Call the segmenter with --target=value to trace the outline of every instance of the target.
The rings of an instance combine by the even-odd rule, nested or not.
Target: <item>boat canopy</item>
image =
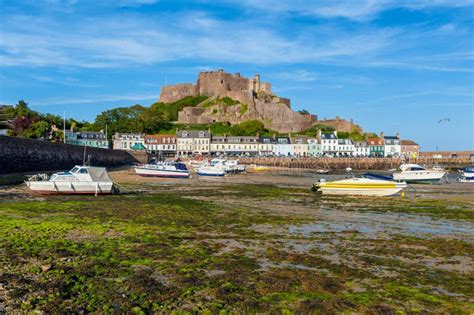
[[[474,172],[474,166],[468,166],[464,168],[464,172]]]
[[[92,180],[96,182],[108,182],[112,181],[107,172],[106,168],[100,167],[88,167],[89,175],[90,175]]]
[[[400,166],[400,169],[403,171],[421,171],[426,170],[425,168],[417,164],[404,164]]]

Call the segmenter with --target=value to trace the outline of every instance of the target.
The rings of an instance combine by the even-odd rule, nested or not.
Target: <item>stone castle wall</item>
[[[350,132],[355,128],[360,131],[362,131],[360,128],[351,121],[346,120],[341,118],[337,116],[335,119],[326,119],[318,121],[317,122],[325,125],[333,127],[335,130],[343,132]]]
[[[185,97],[190,96],[195,96],[199,95],[199,91],[197,86],[190,83],[184,84],[179,84],[171,86],[165,86],[161,88],[160,98],[159,102],[170,103],[180,100]]]
[[[36,140],[19,138],[6,136],[0,136],[0,174],[4,174],[20,172],[31,172],[62,170],[69,170],[75,165],[83,165],[84,147],[74,145]],[[86,147],[86,154],[91,156],[91,165],[108,167],[112,166],[131,165],[140,161],[138,158],[131,155],[127,151]]]
[[[260,76],[258,75],[251,79],[243,77],[238,73],[234,74],[226,73],[222,70],[216,71],[206,71],[199,74],[196,85],[189,83],[162,87],[160,95],[160,102],[169,103],[177,101],[187,96],[195,96],[200,95],[225,97],[227,96],[244,103],[249,104],[253,104],[253,94],[261,91],[271,93],[271,83],[260,82]]]

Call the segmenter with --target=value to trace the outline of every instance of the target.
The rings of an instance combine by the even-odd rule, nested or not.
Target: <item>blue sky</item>
[[[0,104],[13,104],[24,98],[34,110],[59,114],[64,112],[78,119],[92,120],[102,111],[113,107],[137,104],[148,105],[158,99],[161,85],[195,81],[198,71],[219,68],[249,76],[259,73],[263,81],[270,81],[277,95],[291,98],[294,110],[306,109],[322,118],[338,116],[353,120],[366,130],[388,134],[400,132],[403,138],[416,140],[424,150],[474,150],[474,0],[431,0],[283,1],[247,0],[203,1],[140,0],[78,1],[71,0],[55,1],[0,1]],[[437,122],[446,117],[450,118],[449,122]]]

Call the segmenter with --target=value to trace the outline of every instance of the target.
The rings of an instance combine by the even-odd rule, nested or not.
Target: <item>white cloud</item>
[[[60,105],[72,105],[81,104],[98,103],[115,102],[122,101],[133,102],[148,101],[152,101],[157,99],[157,92],[151,93],[127,94],[116,95],[118,94],[110,94],[96,95],[80,97],[75,96],[71,97],[59,97],[44,99],[31,100],[30,103],[35,106]]]
[[[447,0],[362,0],[314,1],[300,0],[286,1],[264,0],[227,0],[237,5],[241,4],[245,7],[257,8],[266,12],[283,13],[296,13],[302,15],[308,15],[326,18],[344,18],[357,21],[363,21],[375,18],[381,12],[392,9],[401,8],[412,10],[426,10],[438,7],[454,7],[452,8],[474,6],[474,0],[459,0],[455,1]]]
[[[292,81],[308,82],[313,81],[314,81],[319,79],[319,75],[313,72],[312,72],[305,70],[297,70],[293,71],[290,71],[278,73],[274,76],[283,80]]]
[[[77,22],[72,21],[65,26],[55,21],[35,21],[25,24],[23,17],[9,19],[0,31],[0,63],[4,66],[50,66],[95,68],[153,64],[173,60],[192,59],[216,62],[232,62],[266,64],[305,62],[314,62],[322,59],[372,54],[387,46],[394,32],[389,30],[366,29],[362,35],[339,31],[336,38],[328,36],[325,30],[306,29],[294,38],[261,26],[247,25],[239,21],[232,22],[214,19],[207,16],[191,14],[190,20],[185,16],[180,16],[185,23],[180,24],[174,20],[176,16],[165,16],[158,21],[133,18],[113,17],[106,19],[89,19]]]

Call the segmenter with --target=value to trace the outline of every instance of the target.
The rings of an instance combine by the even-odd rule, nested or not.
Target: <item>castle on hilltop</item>
[[[171,103],[181,99],[187,96],[193,96],[204,95],[214,97],[228,97],[245,104],[253,104],[258,93],[272,94],[271,87],[271,83],[265,82],[261,82],[260,75],[256,74],[253,78],[247,78],[242,76],[238,73],[233,74],[224,72],[223,68],[216,71],[207,71],[199,73],[196,84],[188,83],[169,86],[165,86],[161,89],[160,102]],[[279,98],[280,101],[290,107],[290,100],[285,98]]]
[[[311,128],[317,121],[317,116],[305,113],[294,112],[291,108],[290,99],[277,96],[272,91],[271,83],[260,81],[260,75],[256,74],[253,78],[246,78],[237,73],[227,73],[222,69],[215,71],[205,71],[199,73],[196,84],[188,83],[162,87],[159,101],[163,103],[172,103],[189,96],[208,96],[208,98],[196,106],[184,107],[178,114],[178,123],[185,124],[210,124],[216,122],[223,122],[235,124],[250,120],[259,120],[269,129],[282,133],[299,132]],[[338,119],[331,123],[339,126],[342,122]],[[345,126],[348,130],[351,126]]]

